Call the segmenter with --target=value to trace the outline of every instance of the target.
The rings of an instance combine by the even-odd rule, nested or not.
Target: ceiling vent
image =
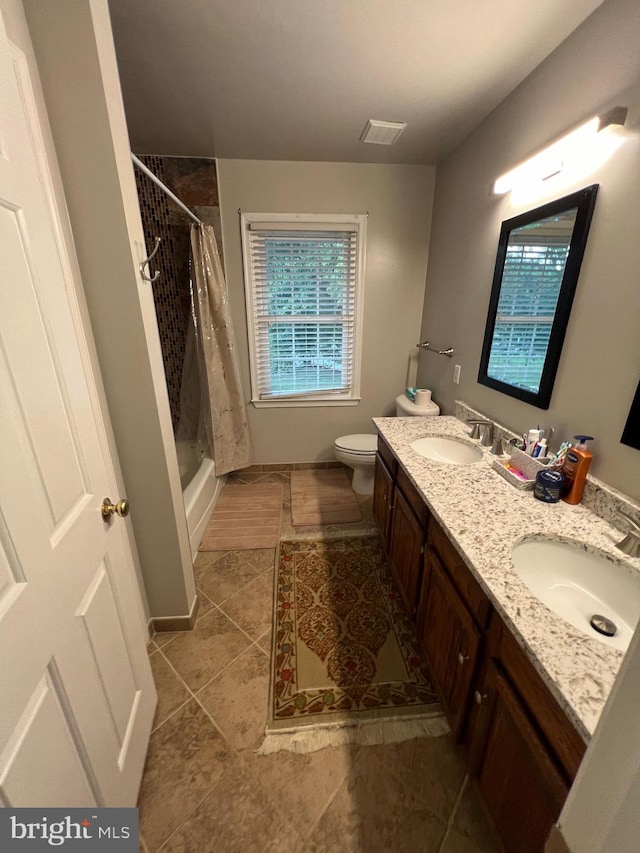
[[[393,122],[377,120],[368,120],[360,138],[362,142],[384,145],[393,145],[407,126],[407,122]]]

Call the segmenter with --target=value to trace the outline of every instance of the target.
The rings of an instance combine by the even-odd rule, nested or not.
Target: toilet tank
[[[400,394],[396,399],[396,415],[400,417],[418,416],[429,417],[437,416],[441,413],[439,407],[435,402],[431,401],[425,406],[418,406],[407,397],[406,394]]]

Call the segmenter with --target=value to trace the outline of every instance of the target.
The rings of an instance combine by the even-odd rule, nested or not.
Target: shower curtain
[[[209,445],[215,465],[216,476],[249,466],[251,462],[251,445],[245,405],[241,387],[236,345],[224,275],[212,226],[206,225],[191,225],[191,322],[188,329],[182,382],[178,436]]]

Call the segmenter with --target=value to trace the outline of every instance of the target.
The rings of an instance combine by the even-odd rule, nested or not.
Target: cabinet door
[[[376,455],[373,499],[373,514],[381,534],[386,549],[389,550],[389,544],[391,509],[394,485],[392,477],[386,465],[379,454]]]
[[[461,740],[474,674],[477,665],[480,647],[480,634],[470,615],[436,556],[429,551],[426,558],[426,571],[430,577],[428,589],[422,598],[418,618],[418,634],[439,690],[439,694],[445,708],[452,731],[457,740]]]
[[[477,764],[472,769],[487,808],[505,848],[510,853],[542,853],[553,822],[557,820],[568,792],[568,785],[508,681],[491,659],[484,670],[484,676],[476,694],[476,701],[481,702],[477,734],[483,733],[484,741]]]
[[[426,535],[420,523],[400,490],[396,487],[394,499],[389,550],[390,559],[395,572],[408,613],[413,617],[416,609]]]

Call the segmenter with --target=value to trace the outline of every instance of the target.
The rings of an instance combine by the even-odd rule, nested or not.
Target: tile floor
[[[250,853],[254,851],[303,850],[318,853],[423,853],[493,853],[497,848],[474,791],[465,778],[464,758],[449,736],[374,747],[340,746],[301,756],[284,752],[265,757],[254,754],[264,732],[268,691],[274,549],[249,551],[200,553],[194,566],[202,606],[193,632],[156,634],[148,647],[159,699],[140,796],[141,850],[145,853]],[[252,472],[234,476],[235,482],[276,481],[285,483],[282,539],[291,534],[287,472]],[[362,500],[364,521],[358,525],[340,525],[337,533],[372,527],[371,498]]]

